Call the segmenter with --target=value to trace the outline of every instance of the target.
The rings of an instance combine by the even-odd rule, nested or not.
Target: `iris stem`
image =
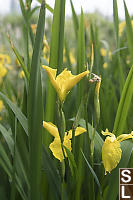
[[[61,146],[64,158],[65,158],[65,154],[63,146],[64,137],[66,128],[65,116],[63,110],[63,104],[59,99],[59,97],[57,102],[58,106],[58,112],[57,110],[58,118],[58,123],[57,121],[59,133],[61,140]],[[65,170],[65,160],[63,160],[60,164],[60,168],[61,182],[62,180],[61,187],[61,200],[63,200],[64,186],[65,180],[64,182]]]

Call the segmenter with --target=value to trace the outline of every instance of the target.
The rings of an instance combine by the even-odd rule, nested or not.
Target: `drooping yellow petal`
[[[133,139],[133,132],[129,133],[131,134],[123,134],[117,137],[117,141],[121,142],[128,139]]]
[[[49,147],[55,157],[59,160],[61,161],[59,162],[62,162],[64,158],[63,151],[62,152],[61,142],[60,138],[55,138],[53,142],[49,145]],[[64,138],[63,145],[69,149],[71,151],[72,150],[71,145],[71,141],[67,136],[65,137]],[[67,157],[67,155],[65,150],[64,148],[65,157]]]
[[[75,136],[77,136],[87,131],[86,130],[86,129],[82,127],[77,127],[75,131]]]
[[[61,141],[59,137],[57,138],[55,138],[53,142],[49,145],[49,147],[55,157],[59,160],[61,161],[59,162],[62,162],[64,158],[61,145]]]
[[[120,146],[120,142],[116,140],[112,141],[111,138],[112,137],[107,136],[109,137],[106,137],[105,141],[102,147],[102,159],[105,170],[105,175],[106,175],[108,171],[109,173],[117,166],[121,159],[122,150],[121,150]]]
[[[43,127],[53,136],[57,138],[59,138],[59,134],[58,129],[53,123],[49,122],[47,122],[43,121]]]
[[[77,136],[87,131],[86,130],[86,129],[82,127],[77,127],[75,131],[75,136]],[[69,138],[70,140],[72,137],[72,130],[69,130],[68,135],[65,131],[65,135],[66,137],[66,133]]]
[[[50,80],[53,79],[57,78],[56,77],[57,69],[54,69],[44,65],[42,67],[46,70],[49,76]]]
[[[55,81],[57,70],[58,69],[54,69],[44,65],[42,67],[45,69],[48,74],[50,80],[54,88],[58,91],[59,89],[57,82]]]
[[[81,73],[77,75],[75,75],[69,76],[68,81],[66,81],[66,83],[64,87],[65,92],[68,93],[81,79],[89,73],[89,70],[86,71]]]

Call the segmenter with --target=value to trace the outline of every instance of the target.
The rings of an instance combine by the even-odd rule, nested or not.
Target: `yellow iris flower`
[[[51,122],[47,122],[43,121],[43,126],[53,137],[54,135],[54,140],[49,146],[50,149],[55,157],[62,162],[64,159],[64,157],[61,145],[61,140],[59,134],[58,128],[53,124]],[[69,132],[65,132],[64,138],[63,145],[69,149],[71,151],[72,149],[71,144],[72,134],[72,130],[67,131]],[[75,131],[75,136],[77,136],[87,131],[86,130],[86,129],[81,127],[77,127]],[[65,157],[67,157],[67,155],[65,151],[64,149]]]
[[[61,102],[65,102],[64,101],[66,97],[66,96],[73,87],[85,76],[90,72],[88,70],[77,75],[72,75],[70,70],[69,72],[66,67],[63,71],[64,72],[62,72],[57,76],[56,77],[57,69],[53,69],[49,67],[43,65],[43,67],[47,72],[51,82],[54,87],[55,88]]]
[[[105,132],[103,130],[102,133],[103,135],[107,136],[103,145],[102,150],[102,159],[105,170],[105,175],[106,175],[108,171],[110,173],[119,163],[121,159],[122,151],[120,146],[120,142],[124,141],[122,140],[132,139],[133,137],[133,132],[130,134],[123,134],[119,136],[116,138],[114,134],[108,131],[108,129],[106,129]]]

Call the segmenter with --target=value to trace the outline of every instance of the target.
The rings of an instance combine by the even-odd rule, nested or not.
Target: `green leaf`
[[[100,161],[101,159],[102,147],[104,142],[102,138],[96,130],[94,140],[95,153],[95,157],[94,155],[95,160]],[[91,124],[88,123],[89,132],[89,136],[92,141],[92,134],[93,132]],[[81,119],[79,122],[80,126],[84,127],[85,129],[86,127],[86,125],[85,120]]]
[[[69,164],[71,171],[72,176],[76,178],[78,174],[77,167],[76,163],[74,159],[74,155],[73,155],[71,151],[70,153],[70,150],[63,145],[63,147],[65,150],[67,154],[69,162]]]
[[[28,135],[28,129],[27,120],[25,116],[18,107],[9,100],[4,94],[0,92],[0,96],[3,100],[10,108],[13,112],[23,128],[24,129],[26,134]]]
[[[83,11],[81,7],[81,14],[79,27],[78,34],[78,59],[77,61],[78,73],[82,73],[80,72],[84,71],[85,67],[85,44],[84,29],[84,20]]]
[[[78,50],[77,55],[78,53],[77,58],[77,72],[78,74],[84,71],[85,69],[85,42],[84,27],[84,20],[83,11],[81,7],[81,12],[80,21],[78,33]],[[81,100],[82,95],[83,97],[83,82],[80,82],[78,85],[78,98],[77,103],[78,101],[78,105],[79,107]]]
[[[54,9],[53,8],[46,3],[46,7],[53,15]]]
[[[13,137],[14,142],[12,160],[12,178],[11,189],[10,196],[10,200],[14,200],[16,197],[16,142],[17,128],[17,118],[15,118],[15,131]]]
[[[21,182],[18,176],[16,176],[16,187],[20,194],[23,200],[29,200],[25,192]]]
[[[132,97],[133,93],[133,65],[130,70],[127,78],[122,92],[121,97],[117,111],[116,117],[115,120],[113,132],[117,135],[121,134],[123,131],[125,127],[126,119],[128,114],[128,110],[129,110]]]
[[[43,0],[41,6],[39,17],[36,34],[35,41],[32,58],[29,84],[28,93],[28,127],[30,143],[30,198],[31,200],[35,200],[40,199],[41,194],[40,190],[41,190],[40,186],[41,178],[41,169],[42,143],[42,126],[43,112],[42,91],[42,85],[41,80],[40,63],[41,55],[43,40],[44,31],[45,19],[45,0]]]
[[[24,17],[25,20],[27,16],[27,14],[25,8],[25,6],[23,0],[19,0],[20,5],[22,13]]]
[[[70,0],[72,12],[72,16],[74,27],[76,39],[78,36],[78,31],[79,27],[78,18],[75,11],[72,1],[73,0]]]
[[[133,65],[133,33],[131,21],[128,11],[125,1],[124,2],[125,13],[126,25],[126,30],[128,42],[128,46],[131,57],[132,63]]]
[[[36,11],[41,7],[39,6],[34,7],[31,11],[31,12],[28,13],[28,18],[31,18],[32,16],[35,12]]]
[[[113,0],[113,11],[114,25],[116,38],[117,48],[119,48],[119,22],[118,13],[117,0]]]
[[[50,50],[50,61],[49,66],[52,68],[56,68],[60,71],[58,72],[62,71],[63,63],[63,56],[64,38],[64,33],[65,15],[65,0],[56,0],[55,3],[54,11],[53,16],[52,32]],[[53,121],[55,113],[55,109],[56,95],[55,90],[52,86],[49,80],[48,81],[47,93],[46,104],[46,109],[45,120],[48,121]],[[47,147],[50,139],[50,136],[46,135],[44,139],[44,143]],[[52,109],[52,113],[51,111]]]
[[[63,55],[64,37],[64,32],[65,14],[65,0],[56,0],[55,3],[53,18],[52,31],[51,41],[50,52],[50,64],[49,62],[50,67],[54,67],[60,69],[60,70],[62,69],[63,61]]]
[[[12,156],[13,156],[14,142],[12,138],[12,134],[10,130],[7,131],[4,126],[3,127],[0,123],[0,131],[2,134],[8,146]],[[27,185],[29,185],[29,184],[26,172],[25,173],[24,163],[23,163],[18,151],[18,148],[16,151],[16,158],[17,162],[16,164],[18,167],[18,175],[22,173],[22,177],[23,175],[25,182],[26,180]]]
[[[60,192],[61,186],[61,182],[59,174],[55,166],[55,165],[52,160],[49,156],[43,144],[42,162],[42,167],[47,177],[49,184],[51,188],[51,192],[52,190],[53,192],[54,197],[56,197],[56,199],[60,199],[61,197],[61,190]]]
[[[102,192],[100,183],[97,176],[95,172],[89,163],[87,159],[82,150],[81,151],[81,152],[86,162],[88,167],[92,174],[98,186],[101,197],[102,196]]]
[[[12,181],[12,169],[13,171],[11,163],[3,146],[0,141],[0,164],[1,166],[8,176],[10,181]],[[22,184],[20,180],[20,176],[19,178],[16,174],[16,186],[23,200],[28,200],[28,199],[24,191]]]
[[[90,34],[91,40],[91,44],[93,44],[94,50],[94,64],[95,68],[92,69],[96,71],[93,71],[97,74],[101,73],[99,71],[100,55],[101,57],[100,52],[100,45],[99,40],[98,36],[99,37],[98,33],[98,29],[95,23],[94,26],[91,22],[90,29]]]
[[[12,171],[12,166],[8,156],[2,144],[1,143],[0,141],[0,164],[5,172],[6,172],[10,179],[12,179],[12,175],[11,177]]]
[[[20,5],[21,9],[24,19],[25,24],[28,32],[27,33],[29,32],[31,41],[32,43],[32,47],[34,44],[34,36],[31,28],[30,25],[28,17],[28,15],[29,11],[28,13],[29,9],[28,10],[28,11],[26,10],[23,0],[19,0]],[[28,36],[29,35],[25,36],[28,37]],[[28,46],[28,43],[27,44]]]
[[[54,10],[51,6],[46,3],[46,7],[53,15]],[[41,3],[42,1],[43,0],[39,0],[37,1]]]
[[[12,155],[13,155],[13,152],[14,142],[11,135],[11,132],[7,131],[3,125],[1,123],[0,126],[0,131],[2,134],[7,144]]]
[[[10,39],[9,39],[12,49],[18,60],[24,72],[27,79],[28,81],[29,79],[29,74],[25,65],[24,64],[24,63],[18,51],[15,47]]]
[[[121,160],[117,167],[110,173],[112,174],[109,174],[107,178],[109,183],[109,185],[107,195],[105,199],[111,200],[116,199],[117,199],[118,194],[119,190],[119,168],[126,168],[128,164],[131,154],[133,147],[133,142],[130,140],[126,141],[121,142],[122,156]]]

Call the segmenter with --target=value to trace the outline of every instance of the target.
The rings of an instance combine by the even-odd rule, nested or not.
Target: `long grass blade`
[[[78,53],[77,58],[77,72],[78,74],[84,71],[85,69],[85,42],[84,27],[84,20],[83,11],[81,7],[81,14],[79,27],[78,34],[78,50],[77,55]],[[83,95],[83,82],[82,82],[78,84],[78,105],[80,104],[82,95]]]
[[[65,0],[56,0],[55,3],[54,11],[53,15],[52,34],[51,38],[50,55],[50,59],[49,66],[52,68],[56,68],[60,71],[62,70],[63,64],[63,56],[64,38],[64,32],[65,14]],[[56,96],[55,91],[51,85],[50,81],[48,81],[47,93],[46,106],[46,111],[45,120],[48,121],[53,121],[54,119],[55,108]],[[48,147],[49,140],[50,138],[47,133],[47,135],[45,138],[45,143]]]
[[[87,159],[82,150],[81,151],[81,152],[86,162],[88,167],[92,174],[98,186],[101,197],[102,195],[102,191],[100,183],[97,176],[95,172],[89,163]]]
[[[133,66],[132,66],[129,73],[127,78],[122,92],[121,97],[117,111],[117,112],[114,125],[113,132],[117,135],[121,134],[122,133],[123,133],[125,126],[126,120],[130,106],[131,101],[133,93]]]
[[[49,185],[50,185],[51,189],[52,192],[53,190],[53,195],[55,199],[60,199],[61,197],[61,180],[56,168],[53,161],[52,160],[48,154],[44,146],[43,145],[42,161],[42,168],[47,177]]]
[[[116,38],[117,48],[119,48],[119,22],[118,13],[117,0],[113,0],[113,12],[114,22],[115,34]]]
[[[72,0],[70,0],[72,12],[73,23],[74,25],[75,34],[76,38],[78,37],[78,33],[79,25],[78,18],[75,11]]]
[[[125,13],[126,25],[126,29],[128,44],[128,46],[131,57],[132,65],[133,63],[133,32],[132,28],[131,21],[128,11],[125,1],[124,2]]]
[[[29,195],[31,200],[36,200],[41,198],[40,192],[41,172],[41,166],[42,146],[42,125],[43,113],[42,92],[41,76],[40,67],[40,60],[42,48],[42,44],[44,32],[45,16],[45,0],[43,0],[41,6],[38,23],[33,53],[32,58],[31,68],[29,85],[28,92],[28,128],[30,140],[30,195]]]

